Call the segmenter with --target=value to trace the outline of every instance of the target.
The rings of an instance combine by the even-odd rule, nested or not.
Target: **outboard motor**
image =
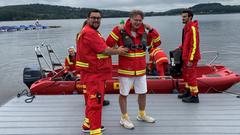
[[[172,51],[170,51],[170,72],[171,76],[176,77],[180,77],[182,75],[182,71],[181,70],[183,62],[182,61],[182,51],[179,47],[178,49],[176,49]]]
[[[39,67],[35,66],[26,66],[23,71],[23,82],[26,84],[29,89],[33,83],[38,80],[42,78],[43,78],[43,74],[40,69]]]

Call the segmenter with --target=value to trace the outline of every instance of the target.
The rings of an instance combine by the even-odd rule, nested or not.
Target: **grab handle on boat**
[[[216,61],[219,56],[219,52],[215,51],[204,51],[200,54],[203,55],[204,54],[215,53],[215,55],[209,63],[206,64],[212,65],[211,64]]]

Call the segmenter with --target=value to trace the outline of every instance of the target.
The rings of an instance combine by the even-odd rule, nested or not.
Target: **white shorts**
[[[146,79],[146,75],[142,76],[134,77],[119,77],[120,89],[120,94],[126,96],[128,95],[132,87],[134,86],[135,93],[138,94],[143,94],[147,93],[147,86]]]

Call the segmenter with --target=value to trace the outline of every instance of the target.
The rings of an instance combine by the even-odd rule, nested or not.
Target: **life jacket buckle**
[[[135,51],[137,48],[137,46],[136,46],[133,44],[132,43],[130,50]]]

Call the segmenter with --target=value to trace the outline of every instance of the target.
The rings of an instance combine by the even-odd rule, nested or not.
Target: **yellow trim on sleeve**
[[[156,37],[158,38],[153,39],[153,43],[159,42],[160,40],[160,36]]]
[[[192,52],[190,57],[190,61],[192,61],[194,58],[194,56],[196,52],[196,43],[197,45],[196,41],[197,43],[196,38],[196,29],[193,25],[191,28],[193,33],[193,47]]]
[[[100,59],[109,58],[109,55],[103,54],[97,54],[97,58]]]
[[[118,41],[119,39],[119,37],[113,32],[110,33],[110,34],[112,38],[114,38],[115,41]]]
[[[78,61],[76,62],[76,66],[83,67],[89,67],[89,64],[87,63],[82,62]]]
[[[159,58],[156,62],[157,63],[163,60],[168,60],[168,58],[166,57],[161,57],[163,58]]]

